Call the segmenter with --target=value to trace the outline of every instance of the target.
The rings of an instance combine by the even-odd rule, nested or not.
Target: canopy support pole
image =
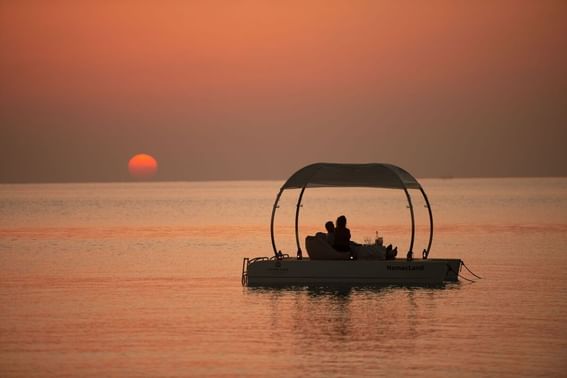
[[[408,259],[410,259],[413,254],[413,247],[415,235],[415,220],[413,207],[410,194],[409,193],[405,185],[403,185],[403,189],[406,195],[409,205],[411,217],[411,227],[412,225],[411,239],[409,248],[408,253]]]
[[[296,207],[295,222],[295,233],[298,257],[302,255],[301,250],[299,239],[299,232],[298,228],[299,218],[299,213],[301,205],[303,195],[306,188],[306,186],[303,186],[299,195]]]
[[[274,203],[271,218],[270,226],[271,240],[274,254],[276,258],[278,257],[278,253],[275,242],[274,231],[274,223],[276,210],[278,206],[279,201],[284,189],[282,188],[277,195]]]
[[[430,233],[429,240],[427,248],[424,253],[423,256],[424,259],[427,259],[429,254],[432,243],[433,237],[433,219],[431,207],[427,196],[425,192],[421,186],[420,185],[420,190],[425,200],[427,208],[428,208],[430,227]]]

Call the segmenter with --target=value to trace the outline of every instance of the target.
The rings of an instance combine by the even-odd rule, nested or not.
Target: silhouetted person
[[[347,221],[346,217],[343,215],[337,218],[334,238],[334,242],[333,246],[337,251],[348,252],[350,251],[350,240],[351,236],[350,231],[346,226]]]
[[[327,231],[326,238],[327,242],[332,246],[334,245],[335,235],[335,227],[333,222],[332,221],[328,221],[327,223],[326,221],[325,227]]]

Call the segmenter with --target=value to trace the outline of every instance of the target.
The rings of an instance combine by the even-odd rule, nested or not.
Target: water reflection
[[[403,346],[405,352],[411,353],[422,347],[418,342],[435,331],[435,315],[444,308],[438,302],[448,291],[458,289],[458,285],[435,287],[366,286],[362,287],[350,286],[316,286],[277,288],[246,288],[245,292],[268,304],[270,324],[276,337],[281,334],[281,347],[295,355],[305,353],[325,358],[319,354],[324,351],[345,353],[353,358],[357,358],[369,353],[377,353],[384,355],[391,353],[391,348]]]

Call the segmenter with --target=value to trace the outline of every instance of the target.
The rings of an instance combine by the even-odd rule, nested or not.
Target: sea
[[[420,179],[431,203],[434,225],[430,257],[460,258],[475,275],[463,268],[460,281],[437,287],[391,286],[374,287],[354,286],[243,287],[241,281],[243,257],[273,256],[269,218],[282,181],[176,182],[55,184],[0,184],[0,377],[291,377],[504,377],[567,376],[567,178]],[[397,245],[402,258],[409,248],[411,232],[410,208],[403,192],[389,189],[307,189],[299,213],[300,249],[306,236],[324,230],[324,222],[345,214],[354,240],[364,243],[382,236],[386,244]],[[298,191],[285,191],[275,217],[276,248],[293,257],[297,252],[294,230]],[[414,251],[417,257],[427,245],[430,236],[428,211],[419,191],[410,190],[416,225]]]

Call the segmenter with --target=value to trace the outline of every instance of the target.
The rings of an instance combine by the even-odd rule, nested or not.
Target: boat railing
[[[255,262],[260,261],[266,261],[271,259],[267,257],[257,257],[250,259],[246,256],[243,260],[241,282],[243,286],[246,286],[248,279],[248,269],[249,265]]]
[[[249,263],[249,258],[247,257],[246,256],[243,260],[242,271],[241,280],[242,286],[246,286],[247,282],[247,270]]]
[[[243,258],[242,269],[241,282],[243,286],[246,286],[248,281],[248,269],[249,265],[259,261],[270,261],[288,259],[290,258],[289,254],[282,254],[277,257],[276,256],[266,257],[256,257],[251,259],[247,257]]]

